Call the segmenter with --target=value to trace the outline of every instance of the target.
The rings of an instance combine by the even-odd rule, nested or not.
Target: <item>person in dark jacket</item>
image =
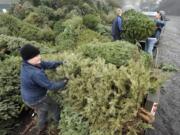
[[[155,22],[156,26],[156,28],[154,34],[150,37],[147,38],[145,47],[145,51],[149,53],[149,55],[150,53],[152,57],[153,55],[153,51],[154,47],[160,38],[161,33],[162,29],[165,25],[165,21],[160,18],[162,18],[160,13],[161,12],[157,11],[154,22]]]
[[[68,82],[68,80],[66,77],[65,79],[58,82],[54,82],[49,80],[46,75],[45,72],[46,69],[54,69],[61,65],[63,65],[63,62],[46,62],[41,60],[41,58],[39,49],[29,44],[25,44],[20,50],[20,53],[22,57],[23,60],[21,68],[21,72],[20,76],[21,82],[21,95],[24,102],[29,107],[34,109],[38,116],[38,131],[41,132],[46,126],[47,122],[48,112],[52,113],[53,115],[53,119],[58,123],[60,119],[60,112],[59,105],[48,96],[47,97],[47,92],[48,90],[52,91],[56,91],[64,88]]]
[[[113,41],[120,40],[121,40],[122,26],[122,21],[123,23],[122,19],[121,14],[122,16],[122,9],[118,8],[116,11],[117,17],[113,20],[112,29],[112,33]]]
[[[162,16],[160,12],[161,11],[157,11],[155,18],[155,20],[154,20],[156,24],[156,30],[154,36],[155,38],[159,39],[160,37],[160,36],[162,29],[165,25],[165,21],[164,21]]]

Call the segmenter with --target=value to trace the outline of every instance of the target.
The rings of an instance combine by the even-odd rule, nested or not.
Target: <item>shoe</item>
[[[27,132],[27,134],[25,135],[39,135],[40,131],[39,128],[35,127],[31,129]]]
[[[44,128],[41,129],[39,133],[39,135],[48,135],[48,122],[47,122],[44,127]]]

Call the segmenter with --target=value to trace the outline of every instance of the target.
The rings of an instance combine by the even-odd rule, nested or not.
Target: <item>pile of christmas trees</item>
[[[18,3],[14,4],[8,14],[0,14],[0,64],[1,68],[0,73],[0,126],[0,133],[5,134],[9,134],[9,126],[4,125],[12,122],[11,120],[18,117],[23,109],[24,105],[20,97],[20,78],[19,78],[21,59],[19,56],[19,50],[24,44],[29,43],[39,47],[42,53],[43,59],[68,61],[67,63],[57,69],[57,71],[48,71],[47,74],[53,80],[57,81],[64,77],[69,77],[69,82],[65,91],[54,93],[48,93],[62,106],[61,121],[59,126],[61,135],[96,135],[133,134],[137,134],[148,126],[144,122],[137,117],[137,112],[145,95],[151,91],[155,91],[160,86],[161,80],[160,75],[155,73],[151,65],[151,59],[148,55],[141,52],[136,45],[128,42],[138,41],[147,37],[153,32],[153,22],[140,13],[134,11],[130,11],[124,14],[124,36],[127,41],[111,42],[110,28],[111,26],[109,23],[111,18],[115,17],[112,13],[113,8],[106,3],[95,1],[87,1],[79,0],[73,1],[57,0],[20,0]]]

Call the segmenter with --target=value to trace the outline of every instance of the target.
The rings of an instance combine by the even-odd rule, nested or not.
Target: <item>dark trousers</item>
[[[113,39],[113,41],[120,40],[121,40],[121,35],[112,35]]]
[[[59,106],[55,101],[50,98],[51,97],[46,96],[46,97],[41,100],[41,101],[34,105],[27,105],[30,107],[34,109],[38,116],[38,128],[43,129],[46,125],[46,124],[48,121],[48,114],[51,113],[52,115],[53,120],[58,123],[60,119],[60,110]]]

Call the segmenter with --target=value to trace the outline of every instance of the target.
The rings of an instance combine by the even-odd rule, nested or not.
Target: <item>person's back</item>
[[[122,16],[122,10],[119,8],[116,10],[117,16],[113,21],[112,26],[112,36],[114,41],[117,40],[121,40],[122,26],[122,19],[121,14]]]

